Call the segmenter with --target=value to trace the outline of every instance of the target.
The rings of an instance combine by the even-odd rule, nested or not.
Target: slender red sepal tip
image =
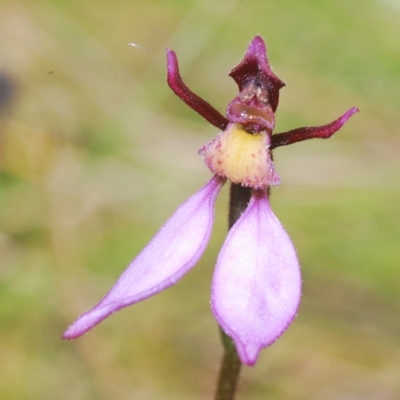
[[[320,138],[324,139],[329,138],[343,126],[348,120],[352,115],[359,111],[359,108],[353,107],[337,119],[330,123],[325,125],[314,127],[306,127],[298,128],[282,133],[272,135],[271,142],[271,149],[281,146],[287,145],[306,140],[316,138]]]
[[[168,84],[175,94],[191,108],[213,125],[222,130],[225,130],[229,122],[226,118],[207,102],[191,91],[184,83],[180,75],[178,63],[176,55],[174,51],[167,49],[167,80]]]

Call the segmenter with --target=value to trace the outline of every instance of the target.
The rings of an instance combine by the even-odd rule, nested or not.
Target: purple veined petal
[[[301,294],[301,282],[300,269],[296,253],[292,243],[283,227],[270,208],[269,202],[266,192],[254,190],[248,207],[230,230],[219,255],[213,279],[211,304],[215,317],[222,328],[234,341],[241,361],[249,366],[254,365],[261,349],[267,347],[279,338],[295,317]]]
[[[73,339],[85,333],[111,314],[120,309],[145,299],[167,288],[175,283],[197,263],[205,249],[211,234],[214,217],[214,204],[217,196],[225,180],[214,176],[204,187],[182,204],[136,258],[131,263],[105,297],[91,310],[80,316],[66,331],[63,335],[63,339]]]

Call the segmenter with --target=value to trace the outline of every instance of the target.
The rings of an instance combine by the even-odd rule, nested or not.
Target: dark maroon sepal
[[[174,51],[167,49],[167,80],[168,84],[175,94],[191,108],[213,125],[222,130],[225,130],[229,122],[226,118],[207,102],[191,91],[184,83],[180,75],[177,58]]]
[[[343,126],[352,115],[359,111],[359,108],[353,107],[337,119],[330,123],[325,125],[314,127],[306,127],[294,129],[287,132],[272,135],[271,142],[271,149],[281,146],[287,145],[306,140],[316,138],[321,138],[325,139],[330,137]]]
[[[259,79],[266,84],[269,92],[269,100],[272,110],[275,112],[277,108],[279,100],[279,90],[286,84],[273,73],[268,61],[266,47],[264,41],[260,36],[256,36],[251,42],[243,59],[229,74],[239,86],[239,91],[242,91],[243,87],[250,81],[258,78]]]

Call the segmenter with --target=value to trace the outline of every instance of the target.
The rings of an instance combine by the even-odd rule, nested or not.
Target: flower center
[[[233,182],[258,189],[264,189],[271,185],[279,185],[280,179],[276,172],[271,158],[269,149],[270,141],[270,135],[264,131],[256,133],[248,133],[241,124],[235,123],[230,123],[225,131],[218,134],[215,139],[205,145],[199,152],[203,157],[206,164],[212,172],[220,176],[227,178]]]
[[[270,132],[274,129],[275,123],[275,117],[269,101],[269,95],[267,87],[261,79],[255,78],[247,83],[239,94],[227,107],[227,117],[229,121],[239,123],[245,126],[248,131],[255,132],[266,130]]]
[[[230,105],[229,112],[231,117],[234,116],[238,119],[244,120],[242,122],[252,123],[256,123],[268,128],[272,131],[275,122],[274,118],[274,114],[270,110],[270,108],[263,109],[259,107],[254,106],[240,103],[234,103]]]

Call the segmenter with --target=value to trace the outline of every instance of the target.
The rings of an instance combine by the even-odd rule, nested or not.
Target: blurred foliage
[[[399,265],[400,212],[399,64],[400,8],[398,1],[286,0],[210,0],[188,1],[174,0],[122,1],[2,0],[0,7],[0,325],[0,398],[9,400],[52,399],[208,399],[213,391],[221,353],[217,328],[209,308],[209,290],[213,266],[226,229],[226,189],[218,201],[216,224],[209,248],[199,265],[173,288],[115,315],[83,338],[73,342],[61,342],[60,335],[73,319],[98,301],[128,263],[180,203],[210,178],[196,151],[217,132],[172,95],[165,82],[165,47],[176,50],[186,84],[222,111],[237,91],[227,73],[240,59],[254,34],[261,34],[268,42],[271,65],[288,86],[282,90],[276,131],[329,122],[353,105],[362,109],[331,141],[309,141],[275,151],[275,159],[283,183],[273,191],[272,204],[297,246],[304,276],[304,296],[296,321],[278,342],[263,352],[255,368],[245,368],[238,399],[398,399],[400,395],[400,270]]]

